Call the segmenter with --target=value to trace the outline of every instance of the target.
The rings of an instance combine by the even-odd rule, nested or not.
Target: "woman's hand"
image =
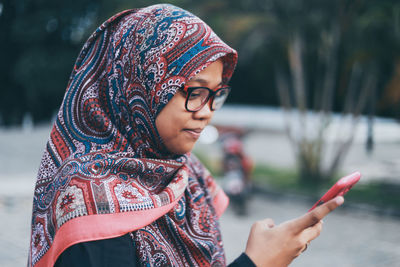
[[[245,252],[257,266],[287,266],[306,249],[309,242],[319,236],[322,228],[322,219],[329,213],[341,205],[344,201],[343,197],[336,197],[336,198],[320,206],[300,217],[293,220],[287,221],[275,227],[273,220],[269,219],[262,220],[254,223],[251,229],[247,243]]]

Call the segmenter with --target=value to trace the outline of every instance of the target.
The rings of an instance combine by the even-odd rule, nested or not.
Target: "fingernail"
[[[322,220],[320,221],[323,225],[324,221],[321,219]]]
[[[336,202],[338,205],[342,205],[344,202],[344,198],[342,196],[338,196],[337,198],[336,196]]]

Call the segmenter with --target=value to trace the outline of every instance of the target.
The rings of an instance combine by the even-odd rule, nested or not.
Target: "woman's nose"
[[[211,119],[214,113],[215,112],[211,110],[211,98],[201,109],[195,112],[194,113],[194,117],[197,119]]]

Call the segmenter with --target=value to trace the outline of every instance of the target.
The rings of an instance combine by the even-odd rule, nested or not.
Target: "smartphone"
[[[360,172],[355,172],[351,174],[342,178],[335,183],[317,202],[313,205],[309,211],[313,210],[313,209],[322,204],[336,197],[337,196],[342,196],[345,194],[360,180],[361,176]]]

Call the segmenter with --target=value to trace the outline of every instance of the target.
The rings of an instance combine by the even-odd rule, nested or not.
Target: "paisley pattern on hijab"
[[[86,42],[76,62],[63,100],[41,161],[34,193],[29,266],[52,266],[60,254],[71,245],[82,242],[117,237],[131,232],[139,258],[143,264],[168,266],[225,265],[225,260],[217,218],[227,206],[227,198],[201,163],[192,155],[172,155],[166,149],[155,127],[155,118],[182,85],[220,57],[224,64],[223,79],[225,83],[230,79],[237,61],[237,52],[228,46],[201,20],[189,12],[171,5],[155,5],[143,9],[129,10],[119,13],[101,25]]]

